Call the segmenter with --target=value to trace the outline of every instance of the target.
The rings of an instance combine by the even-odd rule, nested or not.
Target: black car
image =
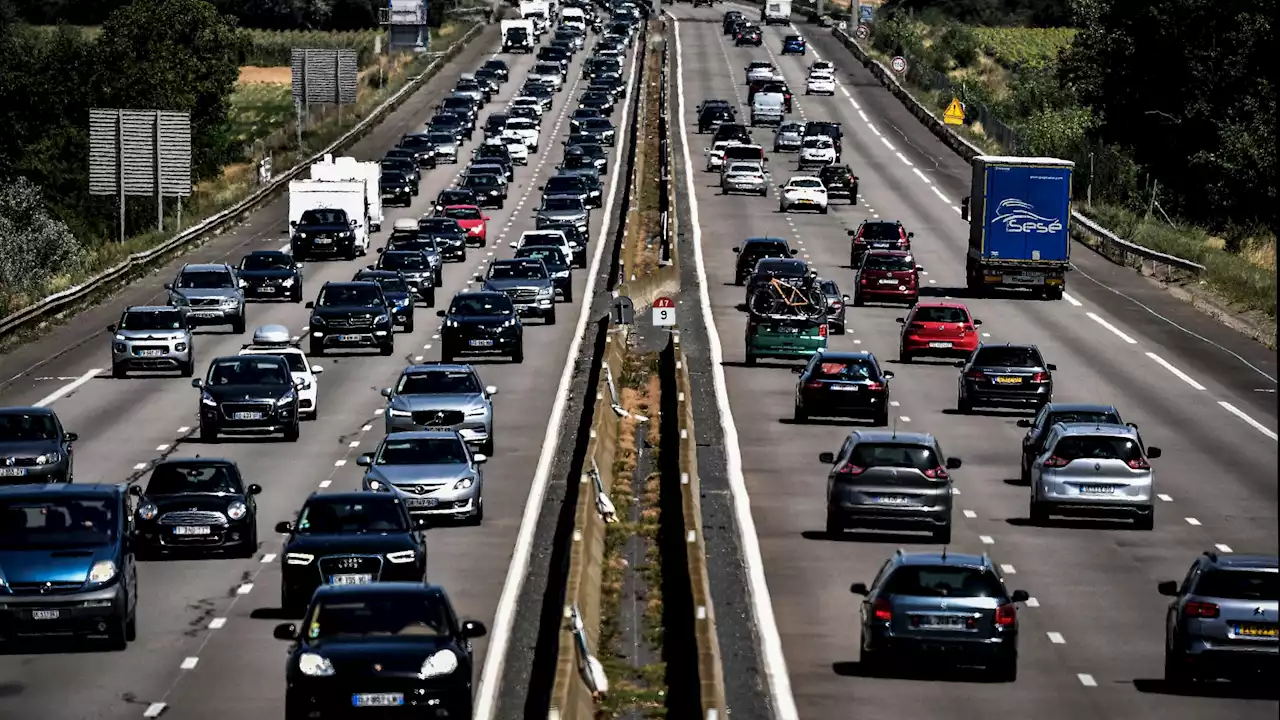
[[[500,136],[505,128],[506,122],[511,116],[506,113],[492,113],[487,116],[483,129],[483,132],[486,138],[490,138]]]
[[[593,198],[590,190],[585,179],[577,175],[558,175],[548,179],[545,185],[538,186],[544,198],[549,197],[571,197],[579,200],[591,207],[600,207],[599,198]]]
[[[440,133],[449,136],[456,142],[468,141],[472,138],[473,129],[465,117],[451,113],[439,113],[429,120],[428,129],[428,135]],[[436,138],[430,138],[434,144],[441,145],[440,141]]]
[[[284,544],[281,584],[281,609],[295,614],[307,606],[317,588],[324,586],[344,586],[396,581],[422,583],[426,577],[427,552],[423,521],[412,520],[407,509],[395,493],[337,492],[333,493],[313,493],[305,502],[295,522],[278,522],[275,531],[288,536]]]
[[[257,250],[249,253],[243,257],[237,267],[239,278],[246,283],[243,288],[246,298],[263,299],[282,299],[297,302],[302,302],[302,279],[301,265],[288,253],[275,250]]]
[[[420,167],[431,169],[436,168],[436,155],[435,146],[428,135],[424,133],[417,133],[403,136],[396,147],[413,153],[413,157]]]
[[[500,59],[495,58],[487,60],[482,66],[482,69],[489,70],[493,72],[498,79],[500,83],[505,83],[509,77],[509,69],[506,63]]]
[[[611,95],[605,92],[589,90],[581,96],[578,107],[585,109],[594,109],[605,115],[613,113],[615,103]]]
[[[601,144],[599,138],[592,134],[587,133],[581,130],[571,130],[563,144],[567,147],[578,146],[586,144]]]
[[[378,261],[371,269],[397,271],[404,275],[407,283],[417,299],[428,307],[434,307],[436,288],[441,284],[442,272],[439,266],[432,263],[429,251],[422,249],[410,249],[409,241],[400,243],[388,249],[380,249]]]
[[[352,282],[375,282],[380,286],[386,299],[392,308],[393,323],[399,326],[407,333],[412,333],[415,325],[414,318],[415,296],[403,273],[394,270],[362,269],[353,276]]]
[[[752,144],[752,141],[749,128],[740,123],[733,122],[722,124],[716,129],[712,139],[712,146],[716,143],[728,141],[736,141],[742,144]]]
[[[392,308],[378,284],[370,282],[327,282],[322,288],[316,301],[307,303],[305,307],[312,310],[309,324],[310,344],[309,355],[321,356],[331,347],[352,348],[377,347],[383,356],[391,356],[394,351]]]
[[[602,78],[591,81],[584,91],[584,95],[588,93],[600,93],[610,99],[615,106],[625,92],[625,86],[616,84],[610,80]]]
[[[1034,419],[1019,419],[1016,426],[1029,429],[1022,441],[1020,480],[1027,484],[1030,480],[1031,463],[1045,450],[1044,443],[1050,429],[1059,423],[1090,423],[1116,425],[1127,425],[1136,429],[1138,425],[1123,422],[1118,409],[1111,405],[1079,403],[1050,403],[1042,407]]]
[[[299,260],[306,260],[313,255],[340,256],[353,259],[361,254],[362,250],[356,243],[354,230],[357,219],[349,218],[345,210],[326,208],[304,210],[297,221],[290,221],[290,248],[293,256]]]
[[[506,145],[502,144],[483,144],[476,148],[473,154],[473,163],[494,163],[504,167],[504,171],[509,180],[512,178],[514,162]]]
[[[302,381],[294,379],[286,359],[276,355],[252,354],[216,358],[211,362],[205,379],[192,379],[192,386],[201,391],[199,406],[199,435],[202,442],[216,442],[221,434],[249,434],[281,433],[286,441],[295,442],[299,439],[299,415],[297,385]]]
[[[833,352],[816,352],[804,367],[794,368],[793,372],[800,376],[797,383],[794,407],[795,422],[805,422],[812,417],[869,417],[875,425],[887,425],[889,408],[889,381],[895,374],[891,371],[883,370],[871,352]]]
[[[539,229],[543,231],[558,231],[563,234],[570,247],[573,256],[570,260],[572,265],[579,268],[584,268],[588,265],[586,255],[588,244],[587,234],[578,226],[569,222],[552,222],[545,224]]]
[[[492,174],[502,178],[505,183],[509,186],[514,180],[514,167],[510,164],[504,164],[497,160],[490,160],[473,158],[466,171],[468,175],[473,174]]]
[[[819,279],[816,285],[826,300],[827,311],[827,323],[832,335],[843,335],[846,331],[846,306],[850,299],[847,295],[843,294],[835,281],[828,279]]]
[[[576,154],[585,156],[591,160],[599,171],[603,174],[607,174],[609,170],[608,154],[606,149],[598,143],[592,142],[581,142],[583,143],[571,144],[566,148],[565,152],[566,162],[570,155]]]
[[[73,444],[78,438],[76,433],[65,431],[55,412],[48,407],[0,407],[0,456],[10,459],[0,465],[0,485],[73,481]]]
[[[570,260],[564,257],[563,251],[559,248],[547,246],[529,246],[518,249],[514,254],[514,259],[536,259],[542,262],[551,278],[557,299],[562,302],[569,303],[573,302],[572,279]]]
[[[475,191],[469,188],[450,187],[440,191],[433,205],[433,210],[437,213],[441,212],[444,208],[459,205],[470,205],[479,206],[479,200]]]
[[[754,270],[758,261],[764,258],[790,258],[797,254],[798,250],[790,248],[786,240],[781,238],[757,237],[745,239],[741,245],[733,250],[737,257],[735,269],[735,284],[743,285]]]
[[[698,118],[698,127],[697,132],[701,134],[714,131],[720,126],[726,123],[731,123],[736,120],[736,116],[730,107],[723,106],[713,106],[707,107],[700,111]]]
[[[819,177],[826,188],[829,199],[848,199],[851,205],[857,205],[859,180],[848,165],[838,164],[824,166],[818,173]]]
[[[599,176],[599,172],[593,168],[578,168],[570,170],[560,170],[555,177],[568,176],[580,178],[588,191],[587,205],[591,208],[603,208],[604,188]]]
[[[390,172],[398,172],[404,175],[410,186],[412,195],[417,196],[420,190],[421,172],[419,166],[406,154],[411,151],[403,150],[391,150],[380,160],[380,166],[383,173]]]
[[[482,67],[473,74],[477,82],[481,83],[482,85],[487,84],[492,86],[492,92],[496,93],[497,90],[505,80],[505,75],[496,69],[487,67]]]
[[[419,582],[391,582],[351,587],[325,586],[316,591],[304,616],[306,633],[290,622],[276,626],[274,637],[293,642],[286,668],[285,718],[307,718],[318,711],[353,707],[355,716],[367,711],[405,709],[423,716],[471,719],[474,670],[473,640],[486,635],[486,627],[478,621],[459,619],[442,588]]]
[[[584,120],[590,118],[605,117],[605,114],[596,108],[580,106],[572,112],[569,118],[571,131],[574,131],[579,124]]]
[[[962,371],[959,379],[957,406],[960,412],[969,414],[975,407],[1020,406],[1032,405],[1038,409],[1051,401],[1053,393],[1052,371],[1056,370],[1056,365],[1045,363],[1036,345],[1004,345],[980,344],[969,358],[955,364]]]
[[[454,297],[447,310],[438,311],[437,315],[445,319],[441,332],[441,362],[450,363],[459,356],[508,356],[516,363],[523,363],[523,326],[512,302],[505,293],[481,291],[477,292],[461,292]]]
[[[556,170],[561,174],[566,174],[577,171],[589,171],[598,178],[601,173],[595,161],[589,156],[582,152],[573,152],[574,148],[569,148],[566,152],[560,164],[556,166]]]
[[[472,173],[468,172],[459,183],[462,187],[472,190],[476,195],[479,207],[493,207],[499,209],[504,207],[507,196],[507,183],[503,177],[492,173]]]
[[[759,27],[747,26],[739,29],[735,36],[735,46],[749,46],[760,47],[762,44],[762,34]]]
[[[467,258],[467,248],[466,243],[467,233],[455,219],[447,217],[427,217],[419,220],[419,232],[435,240],[441,259],[447,262],[465,262]]]
[[[437,107],[438,113],[451,113],[459,116],[464,119],[466,126],[470,130],[474,130],[478,113],[475,101],[470,97],[462,95],[455,95],[443,99]]]
[[[590,118],[582,121],[579,125],[578,132],[591,138],[596,142],[607,147],[615,146],[616,139],[616,129],[608,118]]]
[[[399,205],[408,208],[412,203],[412,199],[417,193],[417,186],[404,171],[388,169],[384,166],[380,175],[379,184],[382,203],[385,206]]]
[[[144,489],[141,485],[131,485],[130,492],[137,497],[135,553],[143,557],[153,552],[178,551],[226,551],[237,557],[253,557],[258,545],[256,495],[263,491],[259,484],[246,484],[236,463],[225,458],[167,458],[155,465]]]

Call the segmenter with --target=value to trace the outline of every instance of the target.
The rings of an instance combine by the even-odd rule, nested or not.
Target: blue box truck
[[[962,199],[962,218],[971,223],[966,263],[967,288],[979,297],[992,288],[1021,288],[1036,291],[1048,299],[1060,299],[1065,288],[1070,253],[1071,187],[1074,165],[1072,161],[1050,158],[993,156],[973,157],[971,195]]]

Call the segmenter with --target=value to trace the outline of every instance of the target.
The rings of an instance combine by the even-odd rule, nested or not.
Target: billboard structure
[[[430,13],[427,0],[387,0],[387,5],[380,9],[380,23],[388,27],[388,51],[401,51],[426,52],[430,50],[430,28],[439,26],[440,13]]]
[[[341,122],[341,106],[356,103],[358,82],[358,52],[353,49],[317,49],[295,48],[291,50],[292,96],[297,117],[298,142],[301,146],[301,135],[304,122],[309,118],[311,105],[337,105]]]
[[[164,196],[178,198],[178,224],[181,225],[181,198],[190,196],[192,191],[190,113],[175,111],[123,109],[90,109],[90,158],[89,189],[91,195],[115,195],[119,200],[119,237],[123,242],[125,235],[126,196],[145,196],[156,198],[157,229],[163,231]]]

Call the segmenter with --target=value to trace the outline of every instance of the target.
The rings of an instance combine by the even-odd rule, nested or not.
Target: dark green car
[[[825,318],[813,319],[807,317],[755,316],[749,319],[746,332],[746,364],[753,365],[759,359],[807,360],[815,353],[826,349],[829,331]]]

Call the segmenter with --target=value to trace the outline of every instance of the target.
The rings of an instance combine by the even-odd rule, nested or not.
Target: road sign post
[[[674,301],[668,297],[657,297],[652,304],[652,324],[657,327],[668,327],[676,325],[676,314]]]
[[[904,74],[908,68],[908,64],[905,58],[901,56],[894,56],[891,61],[891,67],[894,72],[900,74]]]
[[[870,32],[868,26],[864,25],[859,25],[855,30],[855,37],[859,40],[866,40],[869,36]]]

